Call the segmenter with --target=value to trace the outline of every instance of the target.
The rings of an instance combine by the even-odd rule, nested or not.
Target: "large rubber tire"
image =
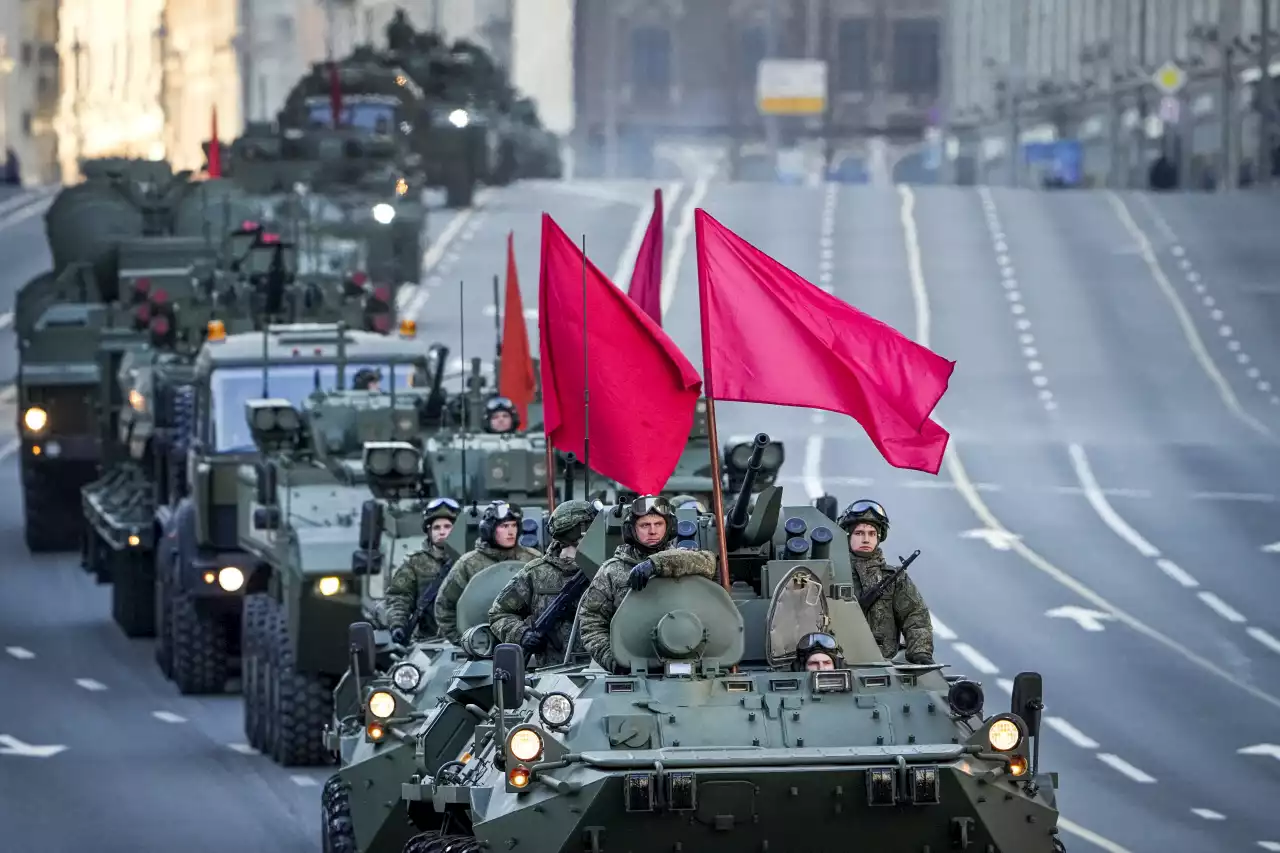
[[[160,566],[161,555],[158,550],[156,554],[156,582],[154,586],[154,605],[156,632],[154,651],[156,663],[166,679],[173,680],[173,626],[172,609],[170,605],[170,585],[165,567]]]
[[[276,763],[286,767],[332,765],[332,758],[323,741],[323,731],[333,718],[333,680],[327,676],[296,671],[293,652],[283,612],[278,613],[273,625],[273,636],[267,639],[274,644],[271,671],[273,682],[271,686],[274,717],[270,755]]]
[[[404,847],[402,853],[478,853],[482,849],[478,840],[472,836],[454,835],[447,835],[438,831],[430,831],[416,836],[409,840]]]
[[[326,782],[322,792],[322,853],[356,853],[356,845],[350,809],[350,785],[335,775]]]
[[[172,678],[180,693],[187,695],[203,695],[224,693],[230,673],[229,639],[225,621],[198,610],[194,598],[188,594],[172,589],[168,604],[172,614],[172,651],[173,669]]]
[[[111,553],[103,556],[110,562],[112,589],[112,617],[128,638],[155,637],[157,632],[157,615],[155,605],[155,564],[149,553],[133,551]]]
[[[31,553],[51,553],[77,549],[81,544],[82,520],[77,506],[74,517],[69,517],[56,484],[44,472],[26,471],[22,475],[24,506],[24,535],[26,546]],[[67,528],[74,525],[74,531]]]
[[[242,686],[244,715],[244,732],[248,744],[259,751],[265,750],[267,745],[267,693],[265,643],[266,630],[273,611],[273,601],[268,595],[261,593],[246,595],[244,601],[241,634]]]

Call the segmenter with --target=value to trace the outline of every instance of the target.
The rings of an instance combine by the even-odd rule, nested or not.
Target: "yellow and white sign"
[[[825,61],[808,59],[765,59],[758,65],[757,100],[759,111],[766,115],[786,115],[809,116],[820,115],[826,111],[827,79],[827,65]]]

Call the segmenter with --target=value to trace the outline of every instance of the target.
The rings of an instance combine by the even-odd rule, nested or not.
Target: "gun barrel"
[[[756,479],[763,466],[763,453],[772,440],[766,433],[759,433],[754,437],[751,456],[739,490],[729,511],[726,523],[727,544],[731,549],[737,547],[746,528],[749,515],[751,497]]]
[[[576,478],[574,468],[576,457],[574,453],[567,453],[564,458],[565,466],[563,475],[564,479],[562,501],[569,501],[574,500],[574,486]]]

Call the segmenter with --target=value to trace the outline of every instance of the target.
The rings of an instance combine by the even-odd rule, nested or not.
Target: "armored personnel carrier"
[[[404,816],[419,832],[401,849],[406,853],[447,850],[467,853],[509,847],[554,853],[619,849],[633,851],[847,850],[851,843],[873,850],[978,850],[1056,853],[1064,849],[1057,829],[1056,776],[1038,766],[1043,686],[1036,672],[1017,676],[1009,709],[987,709],[981,684],[938,665],[913,665],[884,659],[863,615],[848,554],[825,515],[810,505],[785,505],[780,487],[765,488],[749,511],[750,476],[722,522],[729,556],[718,584],[703,577],[657,578],[625,598],[611,622],[610,640],[620,673],[572,663],[529,674],[520,647],[500,644],[493,651],[491,676],[457,677],[447,696],[459,709],[415,717],[397,695],[365,703],[366,725],[385,738],[445,746],[446,731],[461,744],[448,762],[423,749],[413,777],[402,785]],[[326,788],[326,801],[344,805],[351,833],[381,852],[392,839],[375,832],[383,816],[356,786]],[[716,551],[719,519],[680,510],[680,546]],[[795,652],[814,635],[832,640],[833,668],[808,671]],[[620,536],[620,513],[599,515],[583,546]],[[769,441],[761,435],[753,444],[756,464]]]

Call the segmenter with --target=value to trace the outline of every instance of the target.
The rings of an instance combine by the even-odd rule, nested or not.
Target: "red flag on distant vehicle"
[[[221,163],[221,153],[218,128],[216,104],[212,109],[211,122],[211,134],[207,158],[207,173],[210,178],[220,178],[222,174]]]
[[[654,190],[654,208],[649,224],[637,255],[628,293],[631,299],[658,325],[662,326],[661,289],[663,268],[664,217],[662,192],[660,188]]]
[[[539,320],[542,392],[546,433],[553,447],[582,457],[589,428],[591,469],[642,495],[658,492],[667,484],[688,441],[702,384],[695,369],[658,325],[591,263],[548,215],[544,213],[539,291]],[[589,413],[584,411],[584,390],[590,389]],[[584,366],[584,335],[587,362]]]
[[[955,363],[914,342],[892,328],[814,286],[722,225],[703,210],[695,211],[706,395],[709,399],[750,402],[821,409],[846,414],[859,422],[889,465],[937,474],[950,435],[928,418],[947,388]]]
[[[521,430],[527,429],[529,420],[528,408],[535,398],[536,381],[514,254],[513,234],[509,232],[507,244],[507,268],[499,383],[499,393],[512,401],[518,411]]]

